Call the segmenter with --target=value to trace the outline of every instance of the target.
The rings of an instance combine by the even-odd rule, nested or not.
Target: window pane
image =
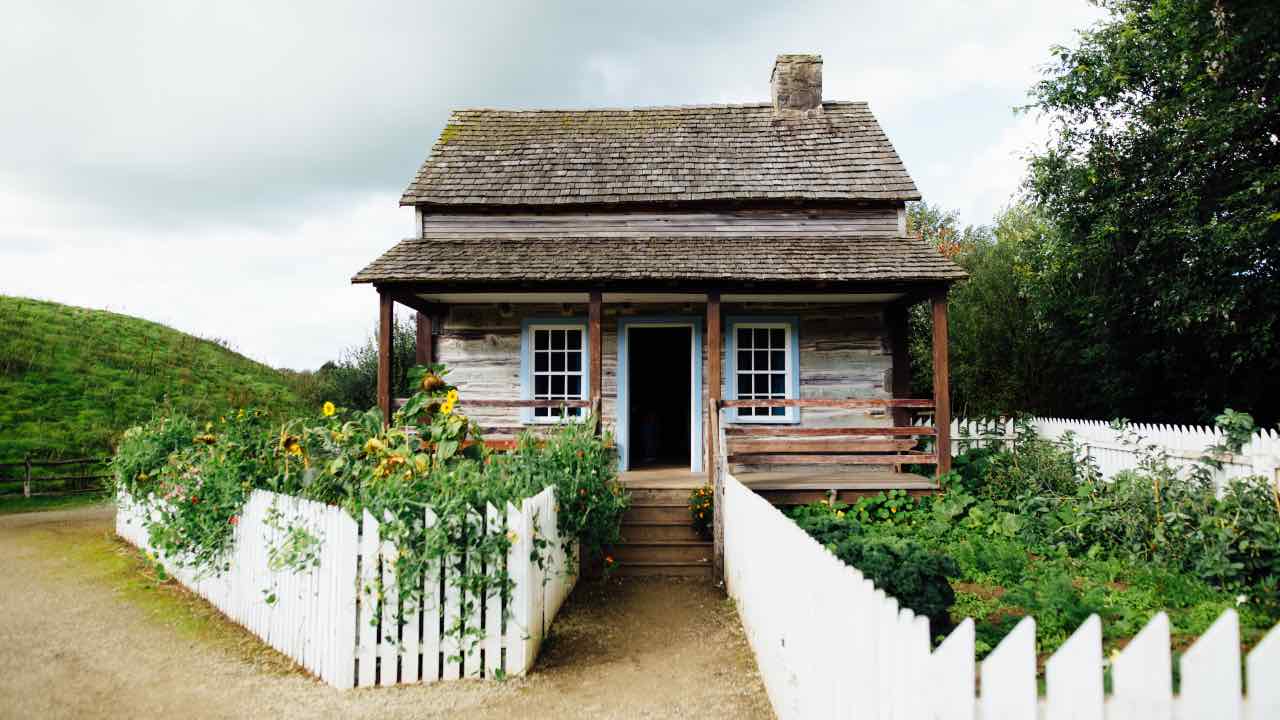
[[[752,338],[751,328],[740,328],[737,332],[737,343],[739,347],[748,349],[752,347],[751,337]]]
[[[754,331],[754,347],[758,349],[765,348],[768,346],[768,339],[769,331],[765,328],[756,328]]]
[[[740,397],[746,397],[752,392],[751,381],[751,374],[738,374],[738,386],[737,395]]]
[[[752,351],[740,351],[737,353],[738,361],[737,359],[738,369],[743,370],[752,370]]]
[[[771,346],[774,348],[781,348],[785,347],[784,329],[780,328],[775,328],[770,330],[771,342]]]
[[[564,376],[551,376],[551,396],[555,398],[560,398],[564,397],[565,387],[565,380]]]
[[[551,371],[556,372],[562,372],[565,368],[565,352],[551,352]]]
[[[754,353],[754,369],[758,371],[769,369],[768,363],[769,361],[769,352],[764,350],[756,350]]]
[[[567,330],[566,335],[567,349],[574,350],[579,350],[582,346],[582,330]]]
[[[566,376],[566,393],[571,398],[580,398],[582,394],[581,389],[582,378],[579,376]]]
[[[770,375],[771,381],[771,393],[779,397],[783,397],[785,394],[785,375],[780,373],[775,373]]]
[[[567,362],[567,370],[576,372],[581,370],[582,360],[582,352],[568,352],[566,356]]]
[[[549,342],[549,331],[545,330],[535,330],[534,332],[535,350],[544,350],[548,348]]]
[[[534,413],[535,417],[549,417],[549,408],[535,408]]]
[[[534,372],[545,372],[548,368],[548,353],[544,351],[536,351],[535,354]]]
[[[551,349],[556,350],[560,350],[564,349],[565,343],[565,330],[553,330],[551,333]]]
[[[785,351],[779,350],[773,350],[771,353],[771,362],[770,369],[776,371],[782,370],[786,369],[785,356]]]
[[[786,408],[771,408],[771,414],[774,416],[785,416]]]
[[[548,376],[544,375],[535,376],[534,383],[535,383],[534,392],[536,398],[546,398],[548,391]]]
[[[549,415],[553,417],[562,417],[562,408],[558,407],[549,408]]]

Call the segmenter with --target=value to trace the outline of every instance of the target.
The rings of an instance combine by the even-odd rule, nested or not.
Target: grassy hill
[[[200,339],[159,324],[129,316],[28,299],[0,296],[0,462],[20,460],[26,452],[43,459],[107,452],[123,429],[148,418],[164,401],[200,417],[216,417],[229,409],[252,405],[281,413],[301,410],[299,397],[283,374],[208,340]]]

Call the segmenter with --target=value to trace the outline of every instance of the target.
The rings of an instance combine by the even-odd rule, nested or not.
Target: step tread
[[[626,545],[639,546],[711,546],[713,541],[695,540],[682,540],[674,539],[672,540],[654,540],[624,541],[615,544],[618,546]]]
[[[671,521],[627,520],[624,518],[621,524],[623,526],[650,526],[673,527],[692,527],[692,522],[682,521]]]
[[[704,560],[668,561],[633,561],[621,560],[616,562],[622,565],[636,567],[669,567],[676,566],[681,567],[702,566],[710,564],[709,558]]]

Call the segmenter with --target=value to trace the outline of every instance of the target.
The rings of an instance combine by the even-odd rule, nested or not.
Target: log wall
[[[799,317],[800,397],[808,399],[891,398],[892,350],[886,327],[884,306],[876,304],[727,304],[723,305],[723,316],[788,316]],[[465,398],[512,399],[520,397],[520,333],[525,318],[553,321],[581,320],[585,326],[587,309],[585,305],[513,304],[504,308],[494,304],[452,305],[443,319],[436,341],[436,358],[450,367],[450,380],[460,386],[464,411],[484,425],[510,426],[520,423],[519,409],[465,408]],[[603,331],[603,404],[606,429],[612,429],[617,415],[617,356],[619,319],[626,316],[681,316],[702,319],[706,308],[700,303],[667,305],[604,306]],[[806,408],[801,411],[801,426],[813,427],[891,424],[882,411]],[[704,337],[702,365],[706,376],[706,342]],[[704,381],[702,407],[706,404],[707,387]]]

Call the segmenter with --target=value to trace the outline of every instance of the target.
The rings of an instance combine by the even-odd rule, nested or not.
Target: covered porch
[[[554,426],[546,418],[593,413],[619,444],[622,483],[634,489],[689,489],[706,483],[716,469],[731,470],[744,484],[780,505],[827,499],[847,501],[892,488],[923,494],[936,489],[936,476],[949,470],[949,439],[945,283],[808,283],[806,288],[745,283],[691,289],[672,283],[642,286],[616,282],[605,287],[577,284],[550,288],[541,283],[471,285],[376,282],[379,298],[379,405],[387,422],[400,401],[391,391],[392,319],[396,303],[416,311],[416,363],[445,362],[458,370],[462,409],[481,421],[487,444],[508,448],[521,431],[546,432]],[[749,373],[740,366],[748,353],[734,337],[735,319],[771,319],[809,307],[837,308],[833,313],[881,317],[883,338],[886,378],[864,393],[831,379],[840,373],[839,359],[853,353],[835,334],[804,338],[805,364],[799,361],[799,339],[787,349],[797,357],[783,394],[740,393]],[[486,313],[509,318],[505,324],[529,328],[532,316],[582,323],[581,381],[577,397],[540,397],[521,369],[519,382],[498,383],[468,372],[464,344],[536,355],[520,341],[469,327],[449,333],[446,324]],[[687,464],[661,457],[644,467],[639,450],[637,403],[647,392],[635,386],[638,329],[689,328],[678,342],[690,342],[690,352],[677,361],[689,369],[689,378],[673,385],[671,405],[686,419]],[[930,303],[933,321],[934,395],[929,398],[910,398],[910,367],[906,344],[908,307],[921,301]],[[474,363],[494,363],[493,357],[475,355]],[[924,414],[932,414],[934,422],[919,424]],[[674,415],[657,418],[669,426]]]

